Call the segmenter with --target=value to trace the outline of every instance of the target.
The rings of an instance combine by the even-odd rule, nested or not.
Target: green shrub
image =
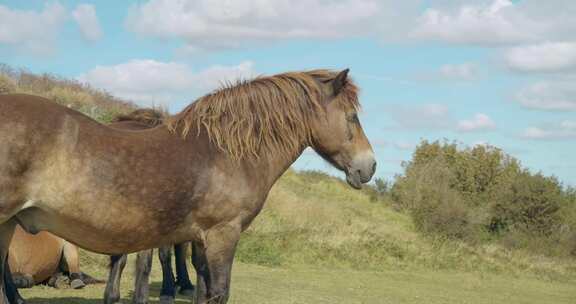
[[[16,82],[6,74],[0,73],[0,94],[12,93],[16,92],[17,88]]]
[[[426,234],[476,242],[491,240],[499,240],[509,247],[524,248],[552,255],[568,255],[576,253],[576,192],[572,189],[563,189],[562,185],[554,178],[532,173],[522,168],[517,160],[509,156],[499,149],[488,146],[478,146],[471,148],[461,148],[456,143],[424,141],[416,148],[412,160],[403,164],[405,171],[403,175],[398,176],[391,190],[391,197],[397,208],[410,214],[417,229]]]

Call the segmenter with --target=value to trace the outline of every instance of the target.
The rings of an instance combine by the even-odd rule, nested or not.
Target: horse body
[[[0,193],[0,201],[5,207],[7,202],[11,208],[7,213],[16,215],[18,222],[29,231],[48,230],[89,250],[109,254],[124,253],[187,241],[192,238],[201,238],[201,233],[215,223],[233,221],[236,214],[226,210],[236,210],[244,201],[238,201],[238,196],[254,200],[255,192],[241,194],[243,186],[233,200],[225,189],[236,188],[237,180],[246,180],[245,176],[237,177],[218,170],[218,164],[211,164],[212,157],[198,157],[207,152],[206,145],[195,145],[176,136],[168,136],[168,130],[161,126],[150,130],[134,131],[121,131],[98,124],[61,106],[41,99],[22,96],[1,96],[0,103],[3,112],[30,113],[38,110],[38,115],[24,115],[15,123],[9,123],[10,117],[1,117],[0,138],[5,138],[13,132],[12,128],[28,130],[25,134],[19,134],[20,140],[36,142],[37,150],[51,151],[46,158],[22,157],[22,151],[14,151],[13,155],[19,155],[17,160],[1,159],[0,163],[7,164],[17,162],[27,169],[19,174],[26,175],[27,181],[14,193]],[[201,199],[215,202],[209,205],[199,203]],[[157,160],[158,155],[170,155],[162,161]],[[48,110],[52,115],[39,115]],[[59,130],[56,132],[40,132],[43,130]],[[231,208],[213,208],[227,205]],[[195,170],[188,170],[193,163]],[[13,105],[14,110],[6,109]]]
[[[319,71],[297,72],[259,78],[204,96],[163,125],[142,131],[125,131],[104,126],[81,114],[38,97],[22,95],[0,95],[0,247],[1,267],[4,263],[8,243],[17,221],[28,231],[47,230],[88,250],[109,254],[125,253],[194,240],[193,263],[198,275],[196,303],[226,303],[229,293],[230,275],[235,249],[241,233],[260,211],[272,185],[306,148],[310,146],[333,165],[346,173],[348,183],[356,189],[372,178],[376,165],[373,153],[356,116],[358,104],[356,87],[346,80],[348,70],[338,73]],[[0,304],[5,300],[3,284],[0,284]]]

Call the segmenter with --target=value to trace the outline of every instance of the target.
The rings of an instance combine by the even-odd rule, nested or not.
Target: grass
[[[233,271],[232,295],[229,304],[264,303],[276,304],[327,303],[334,304],[343,303],[414,304],[418,303],[427,304],[525,303],[551,304],[574,303],[576,299],[576,291],[573,282],[548,282],[536,279],[489,274],[480,276],[468,273],[441,271],[412,271],[394,270],[377,272],[371,271],[337,270],[301,268],[274,268],[241,263],[237,263]],[[104,285],[91,285],[82,290],[60,290],[39,286],[21,292],[30,304],[40,304],[47,303],[68,304],[77,303],[84,304],[101,303]],[[133,290],[132,262],[129,262],[122,281],[123,303],[130,303],[131,290]],[[155,258],[151,282],[151,303],[157,303],[161,280],[160,265]],[[104,267],[90,273],[103,278],[106,274]],[[176,303],[189,303],[191,299],[179,296]]]

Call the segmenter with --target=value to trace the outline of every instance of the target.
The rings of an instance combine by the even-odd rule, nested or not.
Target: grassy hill
[[[316,172],[296,172],[290,169],[274,187],[264,209],[241,239],[236,257],[233,279],[232,303],[576,303],[576,263],[574,259],[539,255],[528,251],[511,249],[492,243],[472,245],[463,241],[422,235],[415,227],[410,216],[393,208],[393,203],[384,197],[376,197],[369,191],[355,191],[339,179]],[[109,121],[114,115],[127,112],[135,108],[133,104],[75,82],[49,75],[36,75],[2,66],[0,70],[0,93],[23,92],[44,96],[83,112],[103,122]],[[101,303],[102,286],[90,286],[81,291],[63,290],[36,287],[22,293],[34,303]],[[82,268],[102,278],[106,275],[107,257],[82,251]],[[152,295],[157,296],[161,278],[158,265],[155,260]],[[130,296],[132,271],[127,269],[123,283],[123,295]]]

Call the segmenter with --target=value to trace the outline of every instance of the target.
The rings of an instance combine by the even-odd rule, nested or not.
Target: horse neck
[[[303,145],[295,151],[289,155],[282,156],[274,155],[268,155],[262,156],[255,161],[253,165],[255,172],[260,172],[262,175],[262,179],[264,182],[270,189],[273,185],[282,175],[296,160],[302,153],[307,146]]]

